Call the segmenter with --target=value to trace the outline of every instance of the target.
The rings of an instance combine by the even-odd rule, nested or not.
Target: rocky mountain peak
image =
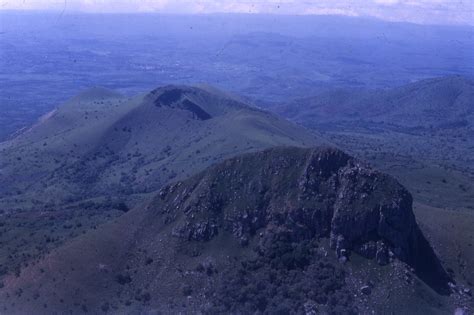
[[[153,308],[164,313],[188,312],[195,313],[275,313],[282,300],[297,313],[309,313],[308,309],[330,314],[356,314],[368,295],[375,299],[394,283],[397,295],[413,288],[400,277],[410,277],[414,273],[434,290],[444,294],[450,293],[449,278],[431,247],[418,228],[412,209],[412,196],[395,179],[371,168],[337,149],[321,148],[276,147],[227,159],[187,179],[165,186],[145,205],[133,209],[116,220],[78,238],[22,270],[19,276],[12,275],[6,278],[0,292],[0,305],[7,312],[13,307],[20,313],[28,314],[40,308],[43,314],[62,313],[79,298],[87,302],[93,312],[97,313],[113,305],[118,313],[134,313]],[[374,284],[369,277],[352,273],[358,264],[384,274],[388,267],[379,267],[374,261],[381,265],[389,265],[390,275],[383,283]],[[45,300],[49,307],[43,310]]]
[[[298,148],[274,148],[262,152],[245,155],[228,160],[188,180],[165,187],[149,206],[149,210],[161,212],[168,224],[173,224],[172,236],[190,241],[207,242],[222,233],[230,233],[244,246],[254,237],[259,237],[259,245],[264,250],[270,241],[282,233],[293,243],[315,238],[329,237],[331,246],[342,260],[350,259],[351,251],[376,260],[380,264],[387,264],[395,258],[415,267],[429,262],[436,265],[431,269],[444,284],[447,277],[428,243],[419,230],[412,209],[412,195],[393,178],[374,170],[337,149],[329,148],[304,149]]]

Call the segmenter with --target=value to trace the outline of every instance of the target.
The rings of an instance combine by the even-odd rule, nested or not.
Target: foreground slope
[[[474,257],[472,247],[474,243],[474,235],[469,227],[474,221],[474,81],[469,78],[457,76],[450,76],[424,80],[396,88],[384,90],[338,90],[295,101],[275,109],[287,117],[305,126],[319,131],[339,147],[364,160],[368,161],[379,169],[395,177],[410,190],[415,200],[414,210],[420,226],[435,247],[445,265],[458,285],[474,290]]]
[[[310,312],[347,313],[391,312],[404,313],[428,312],[432,313],[452,311],[456,305],[447,296],[449,279],[430,246],[421,233],[413,216],[411,195],[391,177],[373,170],[337,149],[274,148],[229,159],[190,178],[164,187],[145,206],[136,208],[116,220],[78,238],[24,269],[16,276],[7,276],[0,291],[0,306],[7,313],[54,313],[111,312],[115,313],[201,311],[214,313],[243,312]]]

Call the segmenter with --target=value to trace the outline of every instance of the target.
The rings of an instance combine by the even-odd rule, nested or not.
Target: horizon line
[[[5,13],[30,14],[51,14],[58,13],[62,15],[66,14],[85,15],[143,15],[196,16],[240,15],[243,16],[262,16],[301,17],[332,17],[352,19],[362,19],[397,24],[410,24],[420,26],[458,27],[463,27],[474,28],[474,20],[473,24],[465,23],[457,23],[453,22],[449,23],[426,23],[404,20],[392,20],[370,15],[355,15],[331,13],[326,14],[322,13],[283,13],[261,12],[181,12],[147,11],[114,12],[114,11],[97,12],[91,11],[78,10],[44,9],[6,9],[0,8],[0,14]]]

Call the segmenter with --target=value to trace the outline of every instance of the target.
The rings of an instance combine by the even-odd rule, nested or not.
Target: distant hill
[[[112,91],[96,88],[83,92],[43,118],[37,124],[14,139],[0,144],[0,181],[8,184],[0,187],[0,193],[3,200],[35,198],[41,203],[81,200],[85,198],[116,194],[127,195],[153,192],[169,180],[186,177],[219,160],[241,153],[278,145],[308,146],[326,143],[314,133],[311,133],[270,113],[255,109],[228,95],[214,89],[183,86],[165,86],[146,94],[128,99]]]
[[[453,129],[459,127],[469,127],[472,131],[474,127],[474,81],[460,76],[453,76],[440,78],[424,80],[397,88],[385,90],[333,90],[310,98],[300,99],[274,109],[280,114],[304,124],[314,123],[321,126],[336,123],[358,122],[360,124],[384,124],[400,131],[410,131],[414,129]]]
[[[6,277],[0,290],[0,305],[6,313],[118,313],[179,312],[236,313],[321,312],[331,314],[383,313],[391,312],[412,313],[427,311],[450,312],[455,306],[434,293],[446,294],[448,277],[417,225],[412,210],[411,195],[391,177],[375,171],[340,151],[328,148],[308,149],[286,147],[238,156],[213,166],[186,180],[176,182],[163,188],[144,205],[133,210],[111,223],[77,238],[14,275]],[[160,106],[177,97],[176,89],[158,90]],[[209,107],[209,114],[217,114]]]
[[[272,102],[285,102],[290,99],[312,96],[326,88],[337,87],[351,87],[382,88],[391,87],[443,74],[474,76],[473,39],[474,28],[467,26],[442,26],[387,22],[371,18],[332,15],[318,16],[314,15],[302,16],[239,14],[219,14],[187,16],[185,22],[182,16],[145,14],[121,15],[70,14],[67,19],[58,19],[58,14],[53,12],[8,12],[1,10],[0,36],[2,81],[0,88],[0,141],[7,139],[16,131],[29,125],[82,88],[103,84],[131,95],[165,83],[190,84],[196,82],[204,82],[247,97]]]
[[[424,80],[396,88],[383,90],[351,89],[334,89],[312,97],[297,100],[270,109],[310,129],[316,130],[341,148],[373,164],[382,170],[398,178],[415,195],[415,199],[439,207],[462,207],[474,210],[474,81],[468,78],[459,76],[449,76]]]

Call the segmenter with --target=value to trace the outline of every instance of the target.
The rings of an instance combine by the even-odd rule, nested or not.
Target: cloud
[[[370,16],[393,21],[405,21],[419,23],[442,24],[467,24],[474,25],[474,1],[470,0],[0,0],[0,8],[5,9],[30,10],[38,9],[49,10],[63,10],[100,13],[147,12],[180,13],[220,13],[224,12],[245,13],[295,14],[334,14],[354,16]]]

